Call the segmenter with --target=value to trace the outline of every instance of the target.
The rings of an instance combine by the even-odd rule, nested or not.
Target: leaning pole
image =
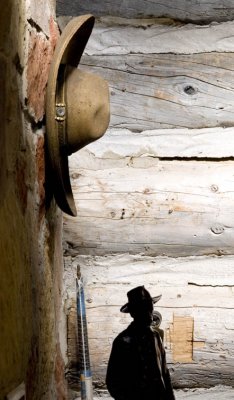
[[[87,323],[86,314],[85,301],[83,281],[80,275],[80,273],[77,268],[76,288],[77,300],[77,313],[78,335],[78,346],[80,366],[80,372],[81,394],[81,400],[93,400],[92,376],[91,372],[88,341]]]

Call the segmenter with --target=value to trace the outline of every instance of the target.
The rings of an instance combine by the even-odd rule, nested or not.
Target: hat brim
[[[71,186],[69,172],[68,157],[60,147],[57,123],[55,117],[56,87],[59,68],[61,64],[77,67],[93,28],[95,19],[92,15],[84,15],[72,19],[67,25],[63,31],[57,43],[52,62],[50,68],[47,87],[46,98],[46,135],[48,155],[53,176],[52,178],[53,190],[56,201],[60,208],[66,213],[72,216],[76,216],[77,214]]]
[[[124,313],[128,313],[130,312],[129,307],[129,303],[127,303],[121,307],[120,311]],[[160,293],[160,295],[153,297],[152,298],[153,304],[157,303],[161,298],[162,296]]]

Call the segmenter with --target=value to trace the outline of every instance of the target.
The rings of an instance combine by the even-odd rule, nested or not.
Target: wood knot
[[[211,230],[213,233],[219,235],[217,234],[222,234],[224,231],[224,227],[221,225],[217,225],[219,224],[215,225],[211,227]]]
[[[184,91],[186,94],[191,95],[195,94],[196,91],[194,87],[190,85],[188,85],[184,87]]]

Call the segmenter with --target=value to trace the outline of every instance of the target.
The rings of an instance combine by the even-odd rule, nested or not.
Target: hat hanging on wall
[[[85,15],[73,19],[67,24],[60,37],[57,44],[52,61],[49,73],[46,98],[46,135],[48,155],[52,171],[52,180],[54,196],[59,207],[66,213],[76,217],[76,209],[72,191],[69,173],[68,156],[101,137],[105,132],[108,126],[110,117],[109,96],[109,91],[107,82],[96,75],[81,70],[77,67],[93,28],[95,18],[91,15]]]

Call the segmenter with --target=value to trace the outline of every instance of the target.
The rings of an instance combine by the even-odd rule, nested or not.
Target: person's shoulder
[[[119,333],[115,339],[114,338],[114,342],[115,344],[122,343],[130,343],[132,337],[131,326],[130,324],[126,329]]]

